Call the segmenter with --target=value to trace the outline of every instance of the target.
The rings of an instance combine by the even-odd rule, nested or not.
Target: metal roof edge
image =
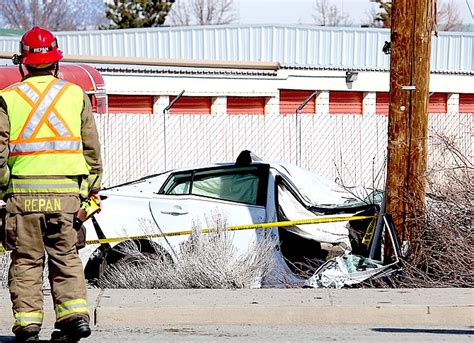
[[[300,65],[282,64],[281,67],[282,70],[322,70],[341,71],[345,71],[349,70],[353,71],[370,72],[389,72],[390,70],[389,68],[381,67],[368,67],[346,66],[324,66],[304,65]],[[459,75],[474,75],[474,70],[439,70],[433,69],[429,72],[432,74],[444,74],[448,75],[452,74]]]
[[[323,31],[367,31],[374,32],[389,33],[391,29],[385,28],[349,26],[339,26],[335,27],[306,24],[237,24],[215,25],[201,25],[179,26],[164,26],[144,28],[113,29],[109,30],[67,31],[58,31],[53,33],[60,36],[67,35],[84,35],[108,33],[116,34],[123,33],[136,33],[149,32],[172,31],[189,31],[202,29],[203,30],[215,30],[234,29],[257,28],[301,29],[313,29]],[[438,31],[438,34],[444,36],[454,36],[461,35],[474,36],[474,32],[466,31]]]
[[[335,27],[322,26],[307,24],[227,24],[225,25],[200,25],[178,26],[166,26],[143,28],[114,29],[110,30],[99,30],[77,31],[58,31],[53,33],[56,35],[83,35],[109,33],[136,33],[151,32],[174,31],[189,31],[202,29],[203,30],[217,30],[234,29],[257,28],[304,29],[315,29],[325,31],[364,31],[371,30],[369,31],[389,32],[390,29],[347,26]]]
[[[125,73],[128,75],[156,75],[158,74],[166,76],[177,75],[197,75],[242,76],[258,76],[260,77],[265,76],[272,77],[277,76],[277,70],[235,69],[203,68],[195,68],[156,66],[119,65],[95,64],[91,64],[94,68],[103,73]]]
[[[153,66],[189,67],[194,68],[211,68],[234,69],[272,70],[276,70],[280,69],[280,62],[263,62],[233,61],[205,60],[172,59],[158,59],[146,58],[124,57],[105,57],[101,56],[67,55],[60,61],[65,62],[90,63],[99,64],[111,64]],[[0,58],[11,59],[13,53],[7,52],[0,52]]]

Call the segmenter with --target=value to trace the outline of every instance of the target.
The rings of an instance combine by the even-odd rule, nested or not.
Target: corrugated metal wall
[[[248,61],[277,61],[286,66],[305,66],[335,68],[389,69],[389,56],[382,52],[383,43],[389,40],[389,29],[329,28],[310,26],[206,26],[167,28],[155,28],[80,32],[58,32],[59,45],[66,54],[73,55],[115,56],[155,58],[223,60]],[[431,70],[436,71],[465,71],[472,72],[474,68],[474,33],[454,33],[440,32],[439,37],[432,37]],[[18,37],[0,37],[0,50],[16,52],[18,48]]]

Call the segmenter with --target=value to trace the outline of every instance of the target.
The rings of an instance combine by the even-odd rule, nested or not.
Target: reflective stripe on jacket
[[[49,178],[38,178],[34,177],[22,178],[11,178],[6,191],[6,194],[10,194],[49,193],[80,193],[79,182],[78,176],[73,177]]]

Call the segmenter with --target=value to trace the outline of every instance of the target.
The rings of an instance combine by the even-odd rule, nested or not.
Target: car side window
[[[163,188],[159,193],[161,194],[180,195],[185,194],[189,194],[190,184],[191,184],[192,172],[188,172],[186,173],[182,173],[172,174],[165,184]]]
[[[212,198],[225,200],[254,205],[263,205],[266,194],[266,189],[268,174],[268,168],[263,166],[250,166],[246,167],[231,167],[202,170],[197,170],[193,172],[181,173],[172,174],[161,189],[159,194],[179,195],[190,194]]]
[[[206,175],[208,173],[196,173],[193,181],[191,194],[200,195],[209,197],[255,205],[257,201],[257,197],[259,177],[250,170],[240,170],[238,171],[230,171],[216,174]]]

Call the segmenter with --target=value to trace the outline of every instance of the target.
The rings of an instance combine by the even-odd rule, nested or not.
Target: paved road
[[[105,290],[93,289],[87,292],[94,332],[92,337],[83,342],[141,342],[172,341],[207,342],[211,341],[238,342],[262,341],[266,342],[337,341],[389,342],[436,341],[474,341],[474,289],[258,289],[226,290]],[[14,342],[10,330],[12,319],[8,290],[0,290],[0,342]],[[50,336],[54,318],[50,293],[46,292],[44,330],[40,338],[46,339]]]
[[[403,327],[338,325],[312,326],[286,326],[229,325],[217,326],[188,325],[184,326],[176,325],[172,326],[157,326],[145,328],[99,328],[95,327],[92,336],[80,342],[101,342],[184,342],[328,342],[332,341],[349,342],[472,342],[474,338],[474,329],[463,327],[451,328],[429,327]],[[6,329],[0,329],[0,342],[13,343],[14,339]],[[50,330],[44,330],[40,336],[45,340],[50,336]]]

